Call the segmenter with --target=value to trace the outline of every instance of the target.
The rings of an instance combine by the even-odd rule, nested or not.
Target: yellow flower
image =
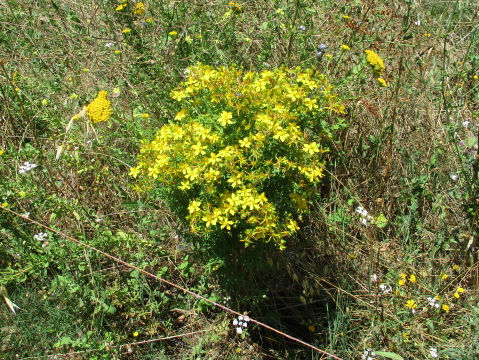
[[[121,51],[117,49],[117,50],[114,51],[115,54],[120,54],[121,52]]]
[[[365,50],[366,55],[366,59],[369,64],[374,70],[374,71],[378,73],[382,73],[385,69],[385,66],[383,61],[379,55],[375,52],[372,50]]]
[[[186,190],[191,189],[191,185],[189,181],[182,181],[180,186],[177,187],[181,190]]]
[[[48,100],[46,99],[42,99],[41,104],[44,106],[48,104]]]
[[[347,15],[343,15],[342,18],[345,20],[350,20],[351,18],[351,17]]]
[[[188,207],[188,210],[190,214],[192,214],[196,213],[200,211],[200,207],[201,203],[200,201],[192,201]]]
[[[417,308],[417,303],[413,300],[408,300],[406,303],[406,307],[411,308],[409,309],[413,309]]]
[[[458,292],[455,292],[453,296],[456,298],[459,298],[460,296]]]
[[[184,119],[187,115],[187,110],[185,109],[183,109],[179,111],[176,115],[174,119],[176,120],[180,120]]]
[[[92,123],[96,123],[103,122],[108,120],[112,112],[111,107],[111,102],[107,98],[107,91],[100,91],[97,96],[86,108],[86,112],[89,118]]]
[[[132,336],[133,334],[133,337],[138,337],[139,336],[139,332],[138,331],[134,331],[136,332],[133,332]]]
[[[122,31],[123,34],[127,34],[131,32],[131,29],[129,28],[124,28]]]
[[[313,325],[309,325],[308,327],[309,331],[314,332],[315,330],[315,326]]]
[[[135,6],[133,10],[133,13],[136,15],[141,15],[145,12],[146,8],[145,4],[142,2],[138,2]]]
[[[238,4],[234,2],[229,2],[228,5],[232,8],[234,12],[240,12],[242,11],[242,7]]]
[[[150,17],[146,19],[145,22],[150,23],[151,23],[155,20],[151,17]]]
[[[458,287],[456,291],[459,293],[464,293],[465,292],[464,288],[460,287]]]
[[[448,304],[443,304],[442,306],[442,310],[446,312],[447,314],[450,310],[450,306],[446,305]]]
[[[416,283],[417,279],[415,275],[411,274],[413,275],[410,275],[409,280],[411,283]]]
[[[140,171],[140,168],[138,167],[133,167],[135,168],[130,168],[130,171],[128,175],[134,177],[135,179],[138,175]]]
[[[9,206],[8,202],[4,202],[0,204],[0,208],[1,207],[5,208]]]
[[[449,276],[449,275],[443,273],[442,275],[441,273],[441,278],[442,280],[446,280]]]
[[[431,34],[429,33],[425,33],[424,36],[427,37],[431,37]]]
[[[172,36],[172,37],[177,35],[178,34],[177,31],[171,31],[167,34],[170,36]]]
[[[4,150],[2,149],[0,149],[0,155],[1,157],[4,153]]]
[[[460,266],[456,264],[452,266],[452,269],[456,271],[459,271],[460,270]]]
[[[382,78],[378,78],[377,80],[380,86],[383,87],[387,87],[387,82]]]
[[[350,47],[348,45],[344,44],[342,44],[341,47],[341,49],[345,51],[349,51],[350,49]]]
[[[88,68],[83,68],[82,71],[86,73],[90,71]]]
[[[150,115],[147,113],[142,113],[141,116],[143,119],[148,119]]]
[[[123,4],[118,5],[115,10],[116,11],[122,11],[127,5],[127,3],[123,3]]]
[[[401,278],[398,282],[398,285],[403,286],[406,284],[406,280],[402,279]]]
[[[234,123],[233,122],[232,118],[232,114],[231,112],[223,111],[218,119],[218,122],[223,126]]]
[[[309,144],[304,144],[303,147],[303,151],[311,155],[315,155],[314,154],[319,152],[320,151],[317,143],[313,142]]]

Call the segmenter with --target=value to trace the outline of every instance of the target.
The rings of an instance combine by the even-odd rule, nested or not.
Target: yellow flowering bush
[[[311,69],[306,70],[282,68],[273,71],[245,72],[234,67],[215,67],[200,64],[186,69],[187,79],[171,92],[171,97],[181,104],[181,109],[171,121],[162,127],[151,142],[144,142],[140,150],[138,165],[130,170],[130,175],[138,179],[141,188],[146,189],[159,186],[166,201],[180,217],[188,221],[192,233],[203,236],[227,234],[247,245],[258,242],[271,242],[284,250],[287,238],[299,230],[298,219],[307,209],[307,203],[324,174],[325,163],[323,155],[328,150],[324,145],[332,129],[325,120],[329,114],[341,114],[346,112],[325,76]]]

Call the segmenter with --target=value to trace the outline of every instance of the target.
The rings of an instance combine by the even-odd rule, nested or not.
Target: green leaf
[[[390,359],[397,360],[404,360],[403,357],[395,353],[390,352],[376,351],[375,350],[376,355],[382,356]]]
[[[379,228],[384,228],[388,223],[388,221],[386,217],[381,213],[379,216],[374,219],[374,221],[375,225]]]

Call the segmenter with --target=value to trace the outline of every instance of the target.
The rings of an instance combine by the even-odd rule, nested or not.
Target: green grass
[[[430,348],[437,348],[441,359],[476,359],[479,352],[477,294],[479,167],[477,152],[479,121],[479,67],[478,6],[475,1],[369,2],[294,0],[238,2],[241,11],[226,1],[147,1],[145,14],[132,15],[133,1],[123,11],[115,11],[118,1],[32,1],[6,0],[0,4],[0,191],[0,203],[63,232],[238,310],[346,359],[359,359],[366,349],[396,353],[407,359],[430,359]],[[331,79],[348,112],[339,119],[347,126],[336,131],[327,160],[327,175],[320,184],[298,237],[288,240],[286,251],[273,251],[259,261],[258,270],[225,280],[215,259],[206,259],[184,239],[185,227],[159,199],[157,190],[140,194],[128,173],[136,159],[142,140],[152,141],[157,130],[180,110],[169,94],[184,78],[184,69],[199,62],[214,66],[239,66],[252,71],[288,66],[314,67]],[[0,283],[20,310],[14,316],[5,305],[0,308],[0,358],[8,359],[94,349],[99,351],[69,355],[73,359],[151,359],[155,358],[211,359],[320,359],[320,355],[263,329],[251,325],[246,336],[237,335],[231,323],[234,318],[50,233],[46,243],[32,239],[41,229],[0,209]],[[79,119],[67,130],[70,120],[102,90],[108,90],[114,113],[108,122],[95,125],[96,134]],[[386,88],[381,87],[365,60],[365,49],[373,49],[384,59]],[[146,344],[108,350],[109,346],[203,330],[196,335]],[[364,225],[355,209],[362,205],[376,222]],[[431,307],[426,299],[437,295],[450,312]],[[400,273],[416,275],[418,281],[399,285]],[[27,160],[39,166],[23,175],[17,170]],[[415,314],[405,306],[408,299],[418,303]],[[328,45],[320,57],[316,54],[321,43]],[[383,283],[391,286],[391,294],[380,289]],[[466,291],[454,297],[459,286]]]

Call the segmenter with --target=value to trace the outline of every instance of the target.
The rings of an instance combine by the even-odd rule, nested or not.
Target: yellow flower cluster
[[[136,15],[141,15],[145,12],[146,8],[146,5],[142,2],[138,2],[135,6],[133,10],[133,13]]]
[[[380,74],[385,70],[385,66],[384,63],[382,59],[377,53],[372,50],[365,50],[366,56],[366,60],[376,73]]]
[[[144,143],[140,150],[138,166],[130,170],[130,176],[137,177],[143,189],[149,189],[156,184],[180,192],[188,199],[187,218],[194,233],[205,234],[215,231],[236,231],[237,237],[247,245],[256,241],[273,242],[282,250],[285,246],[285,238],[294,234],[299,228],[294,218],[307,210],[307,199],[314,191],[314,187],[323,176],[324,163],[321,159],[326,149],[321,146],[321,136],[329,136],[323,132],[318,120],[333,113],[344,114],[344,108],[325,77],[312,70],[291,69],[283,68],[272,71],[267,70],[260,73],[244,72],[233,67],[215,68],[199,64],[186,70],[187,80],[171,93],[171,97],[181,103],[183,107],[170,122],[158,131],[153,141]],[[282,195],[278,190],[285,184],[289,185]]]
[[[86,108],[86,113],[92,123],[96,123],[103,122],[108,120],[112,112],[111,107],[111,102],[107,98],[107,91],[100,91],[97,96]]]

